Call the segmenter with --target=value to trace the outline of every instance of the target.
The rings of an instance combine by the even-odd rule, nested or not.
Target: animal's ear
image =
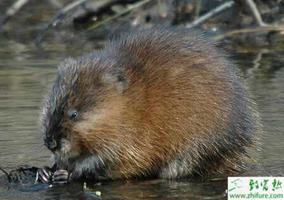
[[[128,84],[129,82],[125,75],[121,73],[114,73],[116,74],[110,73],[108,73],[104,75],[102,79],[103,79],[103,82],[109,85],[111,85],[116,88],[118,92],[122,94],[128,87]]]

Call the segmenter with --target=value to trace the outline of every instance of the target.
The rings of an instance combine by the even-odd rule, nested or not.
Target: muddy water
[[[53,48],[48,51],[42,51],[31,45],[25,45],[2,39],[0,49],[0,166],[8,170],[23,164],[38,166],[49,165],[49,152],[44,148],[40,132],[39,117],[43,97],[56,73],[56,64],[68,54],[78,55],[78,52],[62,48]],[[284,66],[283,52],[270,50],[256,50],[249,53],[235,53],[234,58],[239,65],[253,97],[257,103],[262,118],[264,133],[260,140],[262,149],[256,157],[257,162],[256,169],[246,172],[251,175],[284,175]],[[54,188],[45,188],[25,190],[0,184],[0,199],[96,199],[95,191],[100,191],[104,199],[199,199],[223,199],[226,188],[226,181],[222,180],[194,181],[173,181],[154,180],[148,181],[115,182],[98,185],[92,190],[83,192],[80,186],[72,185]]]

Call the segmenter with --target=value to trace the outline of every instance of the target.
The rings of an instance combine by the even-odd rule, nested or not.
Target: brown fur
[[[196,175],[206,175],[216,171],[221,173],[238,170],[246,153],[246,148],[252,144],[254,136],[258,129],[256,112],[251,108],[251,103],[241,82],[235,71],[235,66],[210,43],[197,33],[171,29],[161,29],[156,28],[129,34],[108,44],[104,50],[83,57],[76,60],[70,59],[63,63],[56,81],[44,107],[43,118],[43,129],[47,140],[56,140],[57,148],[53,150],[57,165],[81,176],[84,174],[88,176],[99,174],[111,179],[156,176],[167,178],[178,178]],[[71,109],[76,109],[80,116],[75,121],[69,120],[66,113]],[[70,143],[68,150],[63,150],[62,138]]]

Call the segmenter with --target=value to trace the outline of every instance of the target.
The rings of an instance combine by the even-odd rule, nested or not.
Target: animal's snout
[[[54,151],[57,147],[57,143],[55,139],[51,137],[48,137],[44,139],[44,143],[47,148],[52,151]]]

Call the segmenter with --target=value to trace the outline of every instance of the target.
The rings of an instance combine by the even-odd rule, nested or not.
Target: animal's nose
[[[46,147],[52,151],[54,151],[56,149],[57,145],[57,143],[55,139],[53,138],[45,138],[44,140],[45,146],[48,146]]]

